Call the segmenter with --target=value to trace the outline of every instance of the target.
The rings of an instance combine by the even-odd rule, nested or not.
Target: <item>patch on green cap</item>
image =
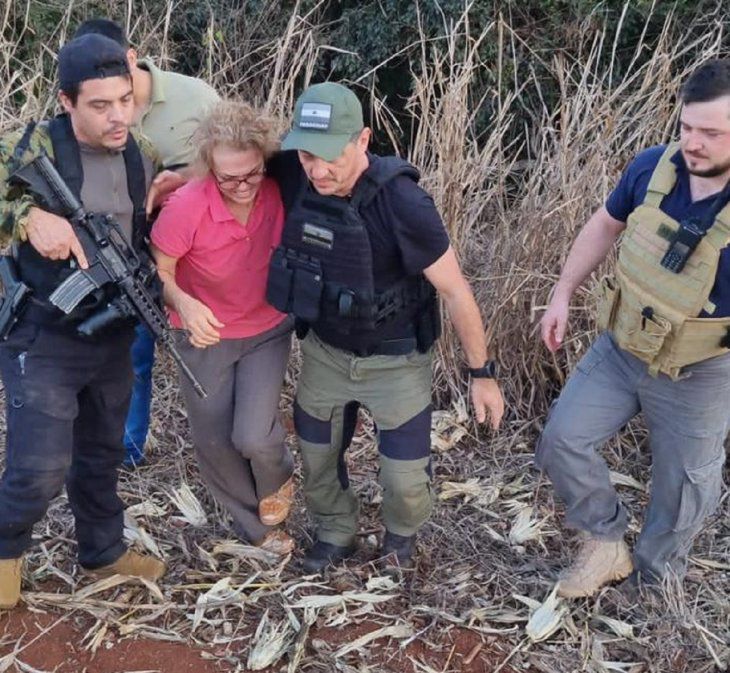
[[[303,92],[296,102],[292,127],[282,142],[282,150],[302,150],[329,161],[336,159],[342,152],[349,141],[364,128],[362,107],[356,95],[345,86],[332,82],[327,82],[311,86]]]

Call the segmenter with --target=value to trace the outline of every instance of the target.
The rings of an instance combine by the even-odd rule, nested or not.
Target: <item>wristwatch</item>
[[[468,368],[467,370],[471,378],[480,378],[495,379],[497,375],[497,363],[493,360],[489,360],[480,368]]]

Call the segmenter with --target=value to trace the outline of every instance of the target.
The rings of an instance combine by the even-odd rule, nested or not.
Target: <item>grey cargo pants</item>
[[[258,501],[279,489],[293,473],[293,459],[285,444],[286,433],[280,418],[278,406],[291,343],[291,323],[288,319],[266,332],[246,338],[223,339],[218,344],[202,349],[195,348],[187,342],[179,348],[209,394],[204,401],[197,396],[187,378],[181,375],[180,379],[201,476],[213,495],[230,513],[235,531],[243,540],[258,544],[271,529],[260,521],[258,514]]]
[[[536,464],[548,473],[558,495],[566,504],[566,525],[606,539],[621,539],[627,527],[627,514],[609,480],[609,468],[596,449],[642,410],[649,430],[652,459],[651,497],[634,553],[635,568],[645,576],[662,578],[669,569],[680,576],[685,573],[688,551],[705,518],[714,511],[719,501],[722,484],[722,469],[725,457],[723,443],[730,424],[730,355],[721,356],[685,368],[683,378],[675,382],[663,374],[655,378],[648,374],[646,364],[617,347],[610,335],[606,332],[598,338],[578,364],[553,408],[536,450]]]

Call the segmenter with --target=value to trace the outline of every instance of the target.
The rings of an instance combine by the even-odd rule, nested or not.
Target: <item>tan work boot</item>
[[[265,536],[256,546],[268,552],[282,556],[289,554],[295,549],[295,542],[284,530],[276,529],[268,532]]]
[[[15,559],[0,559],[0,609],[10,609],[16,606],[20,598],[22,558]]]
[[[291,476],[276,492],[260,500],[258,508],[259,517],[262,523],[269,526],[275,526],[283,522],[288,516],[294,497],[294,480]]]
[[[143,578],[152,581],[156,581],[162,577],[166,571],[166,567],[163,562],[149,555],[143,555],[131,550],[127,550],[118,560],[109,565],[94,569],[84,569],[88,574],[98,579],[109,577],[117,574]]]
[[[576,561],[559,576],[558,595],[563,597],[572,598],[590,596],[594,594],[599,588],[608,583],[626,578],[634,570],[629,548],[623,540],[610,541],[590,536],[584,541]]]

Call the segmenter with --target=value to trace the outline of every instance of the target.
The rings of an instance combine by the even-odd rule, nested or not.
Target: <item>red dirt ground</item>
[[[10,612],[0,613],[0,668],[4,656],[11,653],[19,642],[17,659],[39,671],[61,673],[220,673],[233,670],[234,666],[225,662],[207,660],[202,657],[204,650],[183,644],[130,638],[118,639],[112,634],[93,655],[81,642],[93,620],[87,616],[64,613],[41,613],[19,608]],[[475,632],[461,629],[452,629],[441,636],[434,645],[416,641],[403,652],[394,644],[371,644],[364,661],[380,673],[417,673],[409,657],[445,673],[487,673],[493,671],[510,650],[505,642],[498,647]],[[340,629],[312,628],[310,640],[324,641],[332,650],[378,627],[373,624],[364,623],[357,626]],[[353,662],[360,654],[349,654],[349,661]],[[279,671],[282,667],[281,661],[270,672]],[[22,669],[11,666],[9,672]],[[512,669],[504,668],[505,673],[513,673]]]

